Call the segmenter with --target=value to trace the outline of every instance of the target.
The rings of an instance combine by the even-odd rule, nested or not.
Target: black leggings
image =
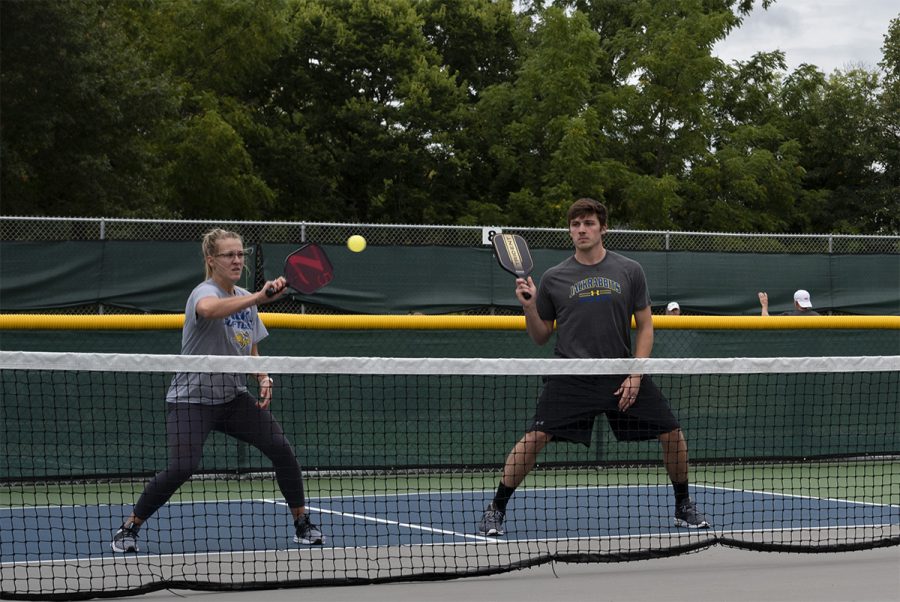
[[[167,468],[156,475],[146,486],[133,511],[136,517],[144,521],[154,514],[196,470],[200,463],[204,443],[211,431],[217,430],[252,445],[257,448],[273,462],[277,481],[289,508],[297,508],[305,505],[304,491],[301,470],[293,450],[282,429],[269,410],[257,408],[255,399],[245,392],[228,403],[220,405],[209,405],[186,403],[170,403],[167,411],[166,424],[169,460]]]

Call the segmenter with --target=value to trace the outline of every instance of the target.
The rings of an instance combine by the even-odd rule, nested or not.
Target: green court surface
[[[755,491],[879,504],[896,504],[900,499],[900,458],[794,463],[701,464],[692,466],[691,484],[715,488]],[[340,475],[310,473],[304,478],[307,497],[314,498],[366,495],[495,490],[499,477],[499,471],[460,471],[440,473],[431,471],[394,474],[345,473]],[[104,480],[0,483],[0,507],[65,506],[133,503],[144,487],[147,479],[111,480]],[[641,485],[663,485],[669,483],[665,471],[659,466],[642,465],[638,466],[565,469],[537,468],[523,483],[523,488],[602,487]],[[271,475],[228,475],[199,476],[184,484],[171,501],[218,501],[281,496]]]

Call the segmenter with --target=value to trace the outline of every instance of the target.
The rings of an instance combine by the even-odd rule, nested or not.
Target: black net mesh
[[[211,590],[445,578],[505,571],[550,561],[607,562],[678,554],[717,544],[775,551],[845,551],[900,543],[900,357],[625,360],[608,361],[363,358],[229,358],[0,352],[0,573],[3,598],[82,598],[174,587]],[[649,375],[666,397],[685,434],[690,458],[690,495],[706,527],[678,512],[673,485],[654,433],[645,441],[618,441],[603,414],[589,427],[591,446],[551,441],[508,503],[500,535],[479,532],[483,514],[495,495],[509,451],[528,429],[546,375],[625,374],[636,370]],[[175,407],[204,405],[165,402],[175,372],[189,373],[203,387],[228,386],[222,370],[272,374],[276,383],[270,413],[251,404],[197,407],[175,417]],[[325,536],[321,546],[296,542],[297,483],[287,470],[281,432],[302,469],[302,502],[308,518]],[[135,552],[114,552],[113,536],[142,498],[153,510],[135,536]],[[173,476],[173,455],[194,459]],[[161,480],[176,485],[172,497],[162,496]],[[203,452],[175,448],[199,443]],[[256,379],[250,378],[249,395],[257,395]]]

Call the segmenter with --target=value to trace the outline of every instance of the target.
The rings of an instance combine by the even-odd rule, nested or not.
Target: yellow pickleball
[[[363,236],[359,235],[353,235],[348,238],[347,242],[347,246],[349,250],[356,253],[361,252],[365,249],[367,244],[366,240]]]

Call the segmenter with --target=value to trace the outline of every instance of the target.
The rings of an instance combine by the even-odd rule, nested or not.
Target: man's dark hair
[[[571,222],[574,218],[581,218],[592,213],[596,215],[601,226],[607,226],[608,214],[606,207],[598,201],[590,198],[580,198],[571,205],[567,213],[567,222]]]

